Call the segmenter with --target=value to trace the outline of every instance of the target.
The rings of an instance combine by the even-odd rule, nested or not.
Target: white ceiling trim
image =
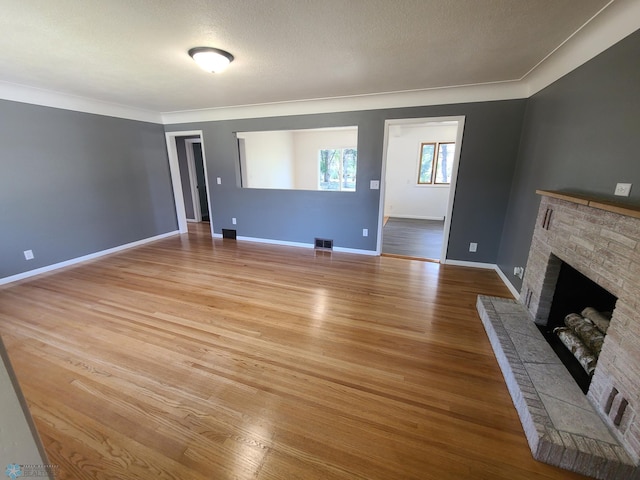
[[[160,112],[153,112],[122,105],[105,102],[99,100],[77,96],[6,82],[0,82],[0,99],[13,101],[68,110],[114,117],[161,124],[162,118]]]
[[[0,99],[102,115],[163,124],[172,124],[246,118],[252,118],[407,107],[528,98],[640,28],[640,0],[615,0],[524,77],[518,81],[396,92],[251,105],[171,112],[155,112],[78,96],[0,81]]]
[[[487,84],[374,94],[262,104],[162,113],[163,124],[173,124],[222,120],[327,113],[367,110],[462,103],[527,98],[528,88],[522,81]]]
[[[640,0],[613,0],[570,38],[535,67],[519,81],[503,82],[496,83],[377,94],[254,105],[238,106],[162,113],[163,124],[171,124],[236,119],[351,111],[448,104],[528,98],[601,53],[640,28]]]
[[[528,84],[528,96],[533,95],[565,75],[582,65],[640,28],[640,0],[614,0],[589,22],[562,45],[553,52],[523,78]]]

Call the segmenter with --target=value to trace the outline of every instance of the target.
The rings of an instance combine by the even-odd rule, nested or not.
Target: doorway
[[[205,174],[201,139],[198,137],[185,139],[186,164],[188,171],[190,195],[185,195],[185,205],[188,221],[191,219],[196,222],[209,221],[209,213],[207,193],[206,176]],[[182,164],[181,166],[181,177],[183,173]],[[192,204],[189,209],[188,201]],[[177,142],[180,137],[176,137]],[[191,209],[191,217],[189,215]]]
[[[464,125],[464,116],[452,117],[442,117],[386,120],[385,126],[377,254],[398,256],[444,263],[446,259],[450,226]]]
[[[211,234],[213,237],[213,223],[209,213],[211,203],[205,151],[202,135],[202,131],[185,131],[181,132],[165,132],[167,147],[179,233],[187,233],[187,222],[204,222],[209,221]]]

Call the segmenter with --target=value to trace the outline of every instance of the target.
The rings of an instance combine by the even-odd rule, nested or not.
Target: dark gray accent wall
[[[384,122],[388,119],[455,116],[466,116],[448,255],[449,259],[496,263],[520,136],[525,100],[504,101],[338,113],[191,123],[164,126],[169,131],[202,130],[204,151],[211,190],[211,212],[216,234],[224,228],[236,229],[239,236],[312,244],[315,237],[334,239],[334,246],[375,251],[380,191],[368,189],[370,180],[381,180]],[[358,125],[358,160],[357,189],[356,193],[241,189],[238,182],[238,152],[234,132],[343,126]],[[469,242],[478,242],[478,253],[468,253]],[[362,237],[362,228],[369,228],[369,237]],[[216,185],[216,176],[222,179],[222,185]],[[237,226],[231,223],[232,216],[237,218]]]
[[[640,205],[640,160],[638,145],[640,130],[640,35],[638,31],[530,98],[527,103],[522,139],[498,259],[499,267],[517,288],[521,287],[521,280],[512,275],[514,266],[525,266],[540,200],[535,189],[562,190],[587,193]],[[630,198],[614,197],[613,193],[617,182],[634,183]]]
[[[175,230],[177,225],[164,132],[161,125],[0,100],[0,279]],[[36,258],[26,262],[22,251],[33,249]]]

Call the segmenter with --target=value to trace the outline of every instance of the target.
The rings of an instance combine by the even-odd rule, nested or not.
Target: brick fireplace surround
[[[620,205],[583,196],[557,192],[537,191],[542,197],[519,302],[489,297],[478,297],[478,310],[487,331],[535,458],[574,471],[602,479],[640,478],[640,358],[640,208]],[[586,399],[576,394],[578,387],[558,360],[549,354],[550,348],[533,323],[546,325],[562,261],[567,263],[618,298],[613,315]]]

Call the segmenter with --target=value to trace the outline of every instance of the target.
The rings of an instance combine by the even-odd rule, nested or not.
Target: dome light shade
[[[204,70],[211,73],[218,73],[223,71],[234,59],[233,55],[223,50],[210,47],[196,47],[189,50],[189,54],[200,67]]]

